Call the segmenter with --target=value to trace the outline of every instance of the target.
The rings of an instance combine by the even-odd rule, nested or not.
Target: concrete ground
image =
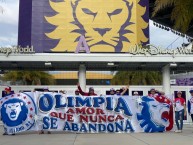
[[[14,136],[4,136],[2,135],[3,131],[3,127],[1,125],[0,130],[0,145],[184,145],[182,144],[188,145],[192,145],[193,143],[193,126],[187,125],[185,125],[183,133],[176,133],[172,132],[162,133],[144,133],[116,134],[103,134],[105,133],[97,134],[80,134],[70,133],[58,132],[54,132],[51,134],[46,134],[40,135],[35,132],[21,133]]]

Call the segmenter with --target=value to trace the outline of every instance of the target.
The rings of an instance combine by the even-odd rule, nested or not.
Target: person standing
[[[138,91],[135,91],[133,94],[133,96],[139,97],[139,95]]]
[[[155,98],[159,95],[157,90],[154,89],[156,88],[151,88],[150,90],[150,94],[147,95],[150,97],[151,97]]]
[[[80,96],[79,90],[77,88],[75,91],[75,96]]]
[[[191,117],[193,123],[193,89],[189,91],[191,95],[191,97],[188,101],[188,112]]]
[[[177,130],[174,132],[181,133],[183,129],[183,120],[185,115],[186,117],[186,105],[185,100],[186,99],[182,98],[182,93],[183,92],[179,91],[177,93],[177,99],[176,97],[174,101],[175,113],[175,123],[176,121]],[[180,125],[178,121],[178,120],[180,120]]]
[[[94,89],[95,88],[91,87],[89,88],[89,92],[83,92],[81,88],[79,83],[77,83],[77,85],[79,92],[82,96],[97,96],[97,94],[95,94]]]
[[[126,94],[126,93],[129,89],[129,85],[125,87],[122,87],[121,90],[120,95],[122,96]]]
[[[110,90],[110,95],[115,95],[115,90],[116,89],[112,88]]]

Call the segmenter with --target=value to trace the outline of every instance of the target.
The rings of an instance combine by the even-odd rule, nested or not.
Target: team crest
[[[165,97],[157,96],[156,98],[148,97],[142,97],[142,102],[140,102],[139,106],[141,106],[140,112],[138,113],[137,114],[137,119],[139,122],[140,127],[143,128],[144,132],[162,132],[171,130],[173,127],[173,108],[171,103],[170,100]]]
[[[1,99],[1,117],[5,127],[7,133],[10,134],[11,134],[28,130],[32,128],[35,122],[34,116],[36,115],[37,111],[36,112],[36,107],[34,102],[30,95],[23,93],[18,93],[20,94],[15,94],[5,97]]]

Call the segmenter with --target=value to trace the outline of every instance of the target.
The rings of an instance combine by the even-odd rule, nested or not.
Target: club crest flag
[[[31,130],[37,130],[61,131],[83,133],[120,133],[143,132],[162,132],[169,131],[173,129],[173,107],[171,101],[167,98],[163,96],[158,96],[154,98],[145,96],[140,97],[132,96],[73,96],[56,93],[46,92],[29,92],[27,93],[21,93],[15,94],[5,97],[0,100],[1,104],[1,115],[2,121],[4,125],[5,131],[9,134],[24,132]]]

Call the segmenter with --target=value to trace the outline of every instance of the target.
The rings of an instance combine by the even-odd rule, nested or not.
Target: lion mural
[[[15,126],[22,124],[22,122],[26,120],[28,112],[28,110],[23,101],[19,99],[11,99],[9,100],[2,106],[1,111],[1,115],[3,123],[10,127]]]
[[[63,51],[65,50],[74,52],[76,48],[78,39],[81,35],[85,36],[86,41],[89,47],[91,52],[123,52],[128,51],[129,47],[136,44],[146,42],[149,40],[145,35],[143,30],[148,27],[148,23],[146,23],[142,17],[146,11],[146,7],[142,7],[139,3],[140,0],[84,0],[67,0],[63,2],[54,2],[50,1],[50,5],[53,10],[57,12],[56,16],[48,17],[45,16],[46,21],[51,24],[56,26],[56,29],[49,33],[46,33],[46,36],[52,39],[60,39],[59,43],[51,51]]]

